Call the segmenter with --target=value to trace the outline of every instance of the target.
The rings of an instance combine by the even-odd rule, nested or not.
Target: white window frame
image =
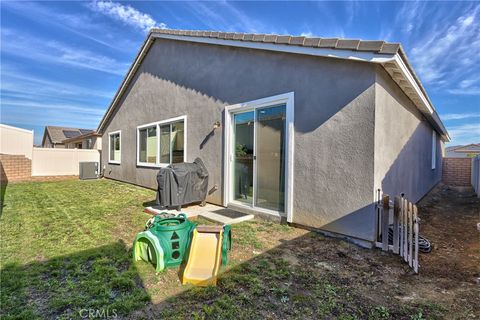
[[[232,154],[233,136],[232,132],[233,124],[233,114],[244,111],[255,110],[259,108],[282,104],[286,104],[286,138],[285,193],[285,212],[283,213],[257,207],[248,207],[252,210],[268,214],[279,216],[287,215],[286,216],[288,222],[293,222],[294,164],[294,91],[286,93],[225,107],[224,118],[224,134],[225,138],[224,149],[224,185],[223,204],[226,208],[229,203],[236,205],[231,196],[231,188],[233,176],[232,167],[231,163],[233,159]]]
[[[170,163],[160,163],[160,126],[174,123],[183,121],[184,125],[184,147],[183,162],[187,162],[187,116],[185,115],[176,117],[164,120],[141,125],[137,126],[136,135],[137,135],[136,142],[137,142],[136,151],[137,166],[142,167],[154,167],[156,168],[165,167],[171,164],[172,156],[170,154]],[[142,129],[148,128],[150,127],[156,127],[157,137],[157,144],[156,163],[140,162],[140,142],[139,140],[140,136],[139,131]]]
[[[432,130],[432,148],[431,155],[432,153],[431,166],[432,170],[436,169],[436,165],[437,147],[437,141],[436,134],[435,130]]]
[[[121,154],[122,147],[121,130],[117,130],[117,131],[110,132],[108,135],[109,139],[108,146],[108,163],[111,164],[121,164],[121,159],[122,157],[120,156],[120,161],[112,160],[111,159],[111,136],[114,135],[118,134],[119,136],[119,140],[120,154]]]

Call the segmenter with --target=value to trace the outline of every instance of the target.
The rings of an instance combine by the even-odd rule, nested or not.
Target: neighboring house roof
[[[65,127],[51,126],[46,126],[45,129],[44,136],[42,141],[44,142],[47,134],[53,144],[63,144],[65,139],[73,138],[90,133],[95,131],[91,129],[85,129]]]
[[[392,78],[412,101],[432,125],[441,135],[443,140],[450,141],[448,133],[437,113],[422,84],[410,64],[402,47],[399,43],[391,43],[383,41],[372,41],[331,38],[326,38],[265,34],[255,34],[209,31],[172,30],[168,29],[152,29],[148,35],[120,86],[98,127],[97,132],[102,133],[106,122],[113,113],[121,96],[156,38],[160,38],[184,41],[195,42],[272,51],[278,51],[343,59],[362,61],[379,64],[389,73]]]
[[[62,143],[68,143],[80,141],[87,138],[100,136],[99,135],[96,131],[90,130],[89,130],[90,132],[84,134],[69,138],[65,139]],[[82,130],[86,130],[84,129],[79,129]]]
[[[473,143],[475,144],[462,145],[458,146],[454,146],[447,148],[446,149],[447,152],[464,153],[480,153],[480,143],[477,144]]]

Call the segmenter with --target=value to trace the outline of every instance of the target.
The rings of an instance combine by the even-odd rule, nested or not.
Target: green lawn
[[[438,304],[433,300],[407,300],[401,303],[393,299],[393,295],[410,295],[414,285],[404,280],[408,273],[408,268],[394,257],[372,250],[365,250],[338,240],[325,238],[318,234],[282,225],[259,221],[248,222],[233,226],[233,249],[229,266],[223,270],[217,287],[199,288],[180,285],[178,269],[170,269],[157,275],[147,263],[132,263],[131,244],[136,233],[142,230],[148,215],[142,212],[144,204],[154,200],[154,191],[109,180],[82,181],[78,180],[15,183],[7,185],[1,219],[1,305],[0,318],[5,319],[73,319],[88,316],[88,311],[95,312],[92,316],[128,317],[133,319],[156,318],[214,318],[218,319],[239,318],[286,318],[399,319],[441,318],[446,307]],[[392,282],[384,276],[390,273],[394,278]]]

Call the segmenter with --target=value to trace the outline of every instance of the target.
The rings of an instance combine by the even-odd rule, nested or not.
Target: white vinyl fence
[[[14,127],[2,124],[0,124],[0,154],[17,155],[24,155],[27,159],[32,159],[32,149],[34,140],[33,135],[33,131],[26,130],[21,128]]]
[[[383,194],[378,190],[377,195],[379,199],[376,204],[377,214],[377,234],[378,238],[376,243],[376,247],[380,248],[384,251],[390,251],[401,256],[406,263],[417,273],[419,269],[419,221],[417,207],[402,196],[396,196],[392,202],[389,195]]]
[[[479,155],[472,159],[471,176],[471,183],[477,195],[477,197],[480,197],[480,155]]]
[[[49,176],[72,175],[79,175],[79,162],[89,161],[100,162],[100,151],[91,149],[77,149],[43,148],[33,148],[32,165],[32,176]]]

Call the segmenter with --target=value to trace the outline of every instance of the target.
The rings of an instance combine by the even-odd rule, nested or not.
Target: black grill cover
[[[169,167],[161,168],[157,175],[157,179],[158,187],[156,201],[158,206],[163,207],[176,207],[195,202],[203,202],[206,198],[208,186],[208,172],[203,162],[200,158],[196,158],[193,163],[180,163],[167,166]]]

